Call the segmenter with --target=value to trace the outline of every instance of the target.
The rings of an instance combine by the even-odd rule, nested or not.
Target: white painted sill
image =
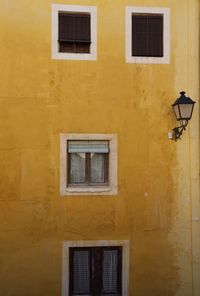
[[[95,195],[115,195],[117,194],[117,190],[112,190],[114,189],[110,186],[84,186],[78,187],[68,186],[65,191],[63,195],[88,195],[86,194]]]

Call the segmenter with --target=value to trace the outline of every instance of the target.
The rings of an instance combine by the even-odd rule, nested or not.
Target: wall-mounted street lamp
[[[174,133],[174,137],[176,141],[178,139],[181,137],[183,130],[185,130],[189,120],[191,119],[195,102],[190,98],[185,96],[185,92],[183,91],[179,93],[182,95],[172,104],[177,121],[181,122],[180,123],[180,126],[173,129]]]

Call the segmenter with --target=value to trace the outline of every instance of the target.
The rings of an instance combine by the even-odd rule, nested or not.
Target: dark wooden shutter
[[[83,53],[89,53],[90,51],[91,36],[90,23],[90,15],[88,14],[72,13],[59,13],[59,29],[58,36],[59,46],[59,50],[60,52]]]
[[[99,247],[92,247],[91,250],[92,258],[92,262],[91,266],[92,272],[91,289],[92,295],[100,295],[101,287],[102,283],[101,282],[101,277],[102,261],[101,248]]]
[[[59,41],[62,42],[62,41],[67,42],[74,42],[75,40],[75,19],[73,14],[66,14],[62,13],[64,14],[59,14]]]
[[[132,56],[151,57],[162,57],[163,55],[163,16],[161,15],[152,15],[148,14],[144,15],[140,14],[135,14],[137,15],[132,15]]]
[[[148,42],[147,44],[148,40],[147,36],[148,32],[147,30],[148,28],[147,22],[148,20],[147,16],[141,15],[132,15],[132,56],[147,56]]]
[[[148,19],[148,56],[157,57],[162,57],[163,55],[163,16],[159,15],[155,15],[153,16],[149,16]]]
[[[75,22],[75,32],[76,40],[77,42],[81,42],[90,43],[91,42],[90,25],[90,15],[84,14],[82,15],[76,15]]]

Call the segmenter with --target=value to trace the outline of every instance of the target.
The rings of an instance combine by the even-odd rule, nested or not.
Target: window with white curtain
[[[101,296],[105,295],[120,296],[122,295],[122,247],[111,246],[109,247],[74,247],[69,249],[69,295],[73,296],[84,295],[97,295]]]
[[[62,296],[78,296],[82,295],[87,296],[129,296],[129,240],[104,240],[88,241],[82,240],[80,241],[63,241],[62,248]]]
[[[67,145],[68,163],[68,185],[76,185],[76,186],[85,184],[91,186],[96,184],[101,185],[108,184],[109,180],[108,164],[109,160],[109,141],[101,141],[85,140],[79,141],[69,140]]]
[[[60,191],[62,196],[69,195],[117,195],[117,181],[118,177],[117,172],[117,134],[60,134]]]

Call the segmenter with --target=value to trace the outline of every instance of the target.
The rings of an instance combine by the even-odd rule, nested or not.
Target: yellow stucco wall
[[[199,279],[199,255],[200,249],[199,236],[199,135],[198,124],[199,118],[198,103],[199,87],[198,74],[199,68],[198,45],[199,29],[198,0],[78,0],[64,1],[36,0],[32,1],[14,0],[0,0],[0,57],[1,61],[0,84],[0,294],[6,296],[61,296],[61,261],[62,241],[71,240],[111,240],[126,239],[130,240],[130,283],[129,287],[131,296],[191,296],[200,294]],[[118,184],[119,194],[115,196],[101,196],[59,197],[59,133],[116,133],[118,137]],[[125,6],[140,6],[169,7],[171,11],[171,63],[166,65],[125,64]],[[60,61],[51,59],[51,3],[90,5],[98,6],[98,61]],[[181,141],[177,142],[168,140],[167,134],[176,124],[171,105],[183,88],[196,102],[194,116]]]

